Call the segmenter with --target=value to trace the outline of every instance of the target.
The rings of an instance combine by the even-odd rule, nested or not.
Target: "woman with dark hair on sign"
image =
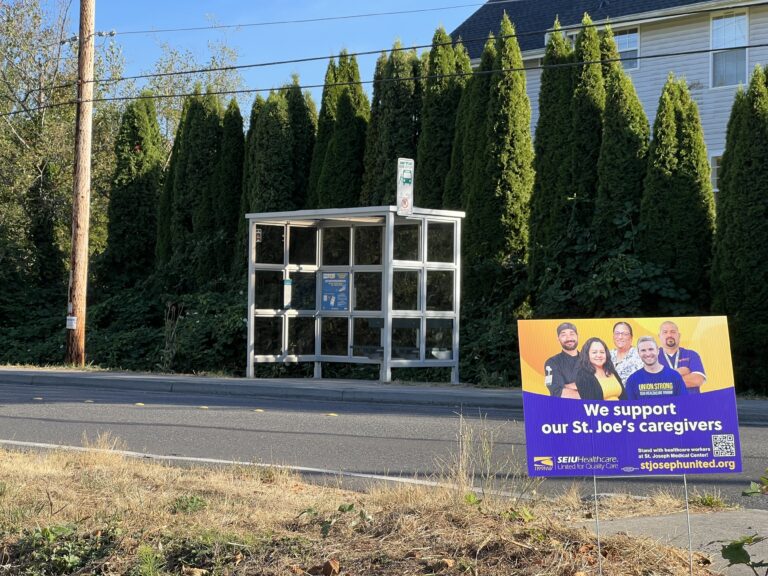
[[[611,360],[607,346],[600,338],[593,337],[586,341],[580,352],[575,382],[579,399],[585,400],[607,400],[611,401],[626,400],[626,392],[623,384]]]

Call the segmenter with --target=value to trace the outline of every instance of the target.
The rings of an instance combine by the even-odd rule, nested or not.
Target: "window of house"
[[[639,60],[637,59],[639,55],[639,32],[638,28],[615,31],[615,39],[624,69],[637,69],[639,65]]]
[[[712,64],[712,87],[731,86],[746,82],[747,60],[746,46],[747,42],[747,13],[727,13],[712,18],[711,32]]]

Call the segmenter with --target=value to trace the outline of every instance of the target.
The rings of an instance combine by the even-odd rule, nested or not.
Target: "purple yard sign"
[[[657,318],[562,320],[526,320],[518,322],[527,449],[528,471],[531,476],[615,476],[669,475],[741,472],[741,459],[733,376],[726,317],[691,317],[687,318]]]

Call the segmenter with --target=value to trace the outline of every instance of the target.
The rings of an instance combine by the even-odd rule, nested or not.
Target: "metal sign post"
[[[602,559],[601,543],[600,526],[598,506],[597,475],[593,475],[594,503],[596,531],[597,543],[597,551],[599,572],[600,576],[603,574],[602,565],[603,564]]]
[[[415,170],[415,164],[413,159],[403,158],[399,158],[397,165],[397,214],[402,216],[405,215],[411,215],[413,211],[413,189]]]

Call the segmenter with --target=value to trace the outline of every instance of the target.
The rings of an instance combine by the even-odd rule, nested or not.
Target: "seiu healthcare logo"
[[[534,456],[533,460],[534,462],[534,469],[544,471],[548,470],[552,470],[554,466],[554,461],[552,456]]]

